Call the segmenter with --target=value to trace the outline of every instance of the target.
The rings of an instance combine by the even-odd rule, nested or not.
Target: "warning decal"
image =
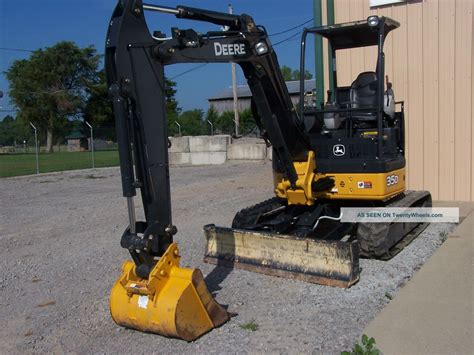
[[[370,181],[359,181],[357,184],[358,188],[361,189],[371,189],[372,187],[372,182]]]

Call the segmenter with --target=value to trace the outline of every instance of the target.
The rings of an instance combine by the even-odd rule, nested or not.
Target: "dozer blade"
[[[357,241],[336,241],[318,240],[307,238],[300,238],[293,236],[219,227],[212,225],[205,225],[204,229],[207,245],[204,261],[210,263],[227,267],[234,267],[260,273],[325,285],[348,288],[359,280],[359,246]]]
[[[124,263],[122,269],[122,274],[112,289],[110,300],[110,309],[112,317],[117,324],[142,331],[155,333],[166,336],[191,341],[229,320],[229,316],[225,309],[215,301],[208,290],[200,270],[179,267],[179,253],[176,243],[172,243],[160,259],[151,272],[148,279],[142,279],[135,274],[135,264],[129,260]]]

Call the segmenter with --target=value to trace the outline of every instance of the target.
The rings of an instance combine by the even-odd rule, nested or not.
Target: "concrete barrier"
[[[206,151],[204,152],[193,152],[189,153],[190,155],[190,161],[192,165],[217,165],[224,164],[227,159],[227,152],[212,152]]]
[[[256,138],[244,138],[232,140],[229,135],[217,135],[213,136],[195,136],[169,137],[171,144],[169,151],[169,161],[170,165],[215,165],[224,164],[227,159],[232,160],[260,160],[271,159],[272,148],[267,148],[263,140]]]
[[[191,164],[191,153],[187,152],[169,152],[169,164],[172,165],[182,165]]]
[[[272,161],[272,159],[273,147],[267,147],[267,155],[266,155],[268,159],[268,160]]]
[[[228,150],[227,157],[230,160],[264,160],[267,155],[267,148],[265,144],[259,143],[245,143],[241,144],[235,143],[228,146]]]
[[[227,152],[227,147],[230,143],[230,136],[226,135],[217,135],[215,136],[201,136],[189,137],[189,148],[191,153],[196,152]]]
[[[190,152],[190,148],[189,141],[190,137],[188,136],[185,136],[181,137],[169,137],[170,143],[171,141],[171,146],[168,151],[170,152],[168,153],[188,153]]]

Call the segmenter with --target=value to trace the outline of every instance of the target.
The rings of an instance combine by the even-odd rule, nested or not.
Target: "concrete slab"
[[[379,349],[385,354],[472,354],[474,350],[473,337],[473,276],[474,203],[459,204],[461,217],[466,216],[463,222],[451,233],[443,244],[407,285],[403,288],[389,305],[381,311],[363,332],[375,338]],[[451,202],[434,204],[441,207],[457,205]]]
[[[171,152],[169,152],[169,164],[172,165],[178,165],[191,164],[191,153]]]
[[[232,144],[228,146],[228,160],[264,160],[266,157],[266,152],[267,148],[266,148],[265,144],[249,143],[242,144]]]
[[[189,136],[185,136],[181,137],[168,137],[171,142],[171,146],[168,151],[171,153],[188,153],[190,152],[189,143]]]
[[[228,144],[230,144],[230,136],[226,135],[218,135],[214,136],[195,136],[189,138],[189,142],[190,152],[226,152]]]
[[[224,164],[226,161],[227,157],[227,153],[225,152],[209,152],[205,151],[207,152],[191,152],[190,155],[190,160],[192,165],[217,165]]]

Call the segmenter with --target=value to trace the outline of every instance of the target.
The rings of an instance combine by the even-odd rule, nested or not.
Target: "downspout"
[[[324,103],[324,74],[323,57],[323,53],[322,36],[315,36],[315,70],[316,92],[316,102],[318,107]],[[314,0],[314,26],[318,27],[322,26],[322,7],[321,0]]]
[[[334,92],[334,78],[333,74],[334,70],[334,65],[332,53],[332,49],[330,44],[328,44],[328,56],[329,74],[330,72],[329,79],[329,89],[330,89],[333,94]],[[334,0],[326,0],[327,2],[327,25],[332,25],[335,23],[334,4]]]

